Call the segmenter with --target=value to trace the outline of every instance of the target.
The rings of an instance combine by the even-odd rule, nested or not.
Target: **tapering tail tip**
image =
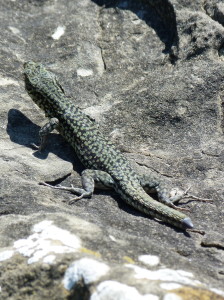
[[[192,229],[194,226],[190,218],[186,217],[188,218],[184,218],[182,221],[183,226],[187,229]]]

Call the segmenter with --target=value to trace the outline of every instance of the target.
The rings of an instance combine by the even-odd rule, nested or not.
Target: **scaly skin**
[[[42,139],[42,147],[44,143],[46,135],[51,131],[56,128],[63,137],[71,144],[80,160],[87,169],[82,173],[83,189],[70,188],[75,192],[81,195],[79,198],[91,196],[94,188],[94,180],[102,185],[112,188],[118,193],[125,202],[148,215],[157,218],[182,229],[194,228],[189,217],[184,214],[153,199],[145,192],[141,178],[131,167],[124,155],[109,142],[105,138],[98,129],[93,121],[78,108],[66,97],[62,88],[58,82],[55,75],[47,70],[40,64],[32,62],[28,62],[24,64],[26,89],[34,101],[45,113],[46,117],[50,118],[50,123],[46,124],[40,131],[40,135]]]

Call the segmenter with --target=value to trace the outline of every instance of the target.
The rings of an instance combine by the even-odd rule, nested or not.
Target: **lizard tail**
[[[155,200],[151,197],[142,189],[134,189],[129,187],[128,191],[119,191],[124,201],[131,206],[144,213],[152,217],[157,218],[176,227],[186,230],[187,229],[191,229],[194,227],[192,222],[190,218],[186,215],[179,211],[165,205]]]

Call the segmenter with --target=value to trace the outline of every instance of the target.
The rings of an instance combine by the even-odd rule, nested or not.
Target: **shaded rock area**
[[[0,11],[2,30],[0,53],[0,84],[1,88],[0,109],[0,212],[1,216],[0,239],[0,299],[154,299],[224,299],[224,242],[223,238],[224,216],[224,140],[223,136],[224,122],[224,8],[222,0],[190,1],[177,0],[141,1],[71,0],[64,1],[48,0],[7,0],[0,3]],[[83,168],[71,148],[56,131],[50,135],[47,149],[41,153],[35,152],[29,144],[38,142],[38,131],[46,121],[44,114],[31,100],[24,88],[23,63],[29,60],[41,62],[50,70],[56,73],[68,97],[87,114],[94,118],[104,134],[126,150],[125,154],[138,171],[145,174],[153,172],[169,183],[171,188],[176,186],[184,190],[191,186],[191,193],[203,197],[213,199],[212,203],[181,202],[180,206],[190,209],[188,213],[197,229],[205,231],[205,235],[183,232],[144,215],[129,207],[113,192],[97,191],[91,199],[82,199],[71,206],[62,201],[72,198],[70,194],[39,185],[40,180],[58,184],[80,186],[80,173]]]

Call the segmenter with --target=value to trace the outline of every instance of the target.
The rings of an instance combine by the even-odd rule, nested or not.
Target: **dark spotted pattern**
[[[55,118],[59,121],[57,129],[62,136],[72,145],[79,158],[86,168],[94,170],[104,171],[99,176],[98,181],[102,183],[104,181],[106,186],[112,186],[128,204],[149,215],[160,219],[180,228],[184,229],[193,227],[191,221],[186,215],[155,200],[148,195],[144,190],[141,184],[141,180],[138,174],[131,168],[127,159],[109,142],[105,138],[98,129],[94,122],[70,101],[66,98],[63,90],[54,74],[48,71],[40,64],[32,62],[28,62],[24,64],[25,70],[25,82],[27,91],[37,105],[44,110],[46,117],[51,118]]]

